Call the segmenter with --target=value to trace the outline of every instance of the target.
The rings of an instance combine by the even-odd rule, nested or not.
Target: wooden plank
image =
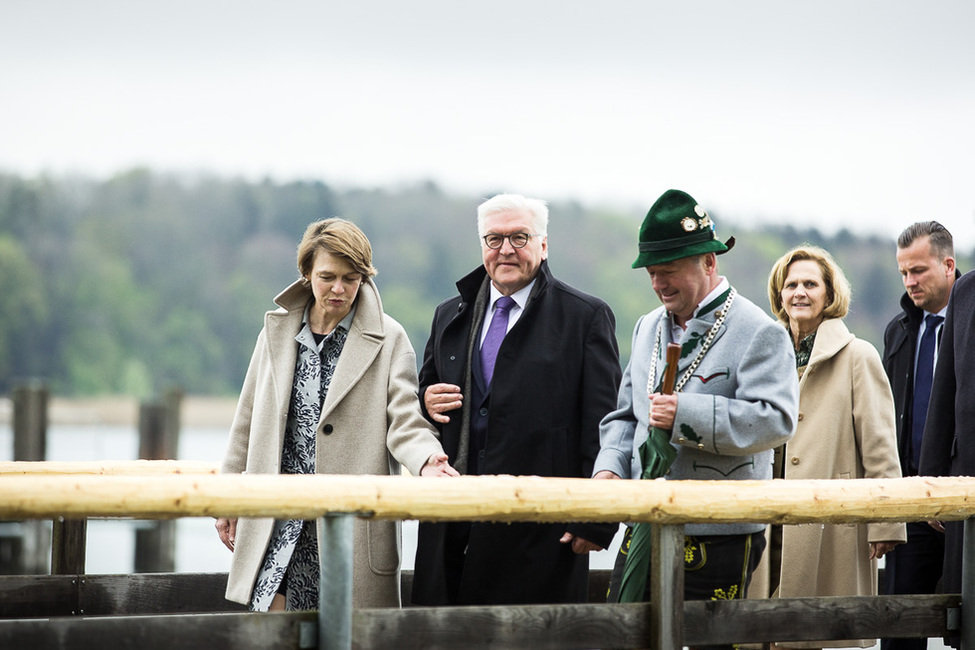
[[[353,639],[355,648],[396,648],[400,650],[424,650],[432,648],[467,650],[506,649],[523,648],[537,650],[608,647],[619,648],[647,648],[650,641],[650,625],[649,604],[600,604],[596,605],[535,605],[527,606],[416,608],[400,610],[356,610],[353,619]]]
[[[232,648],[236,650],[293,650],[297,648],[315,648],[316,625],[314,612],[290,612],[270,614],[237,614],[119,617],[57,618],[48,620],[0,621],[0,648],[110,648],[114,650],[158,650],[176,648],[183,650],[212,650],[216,648]]]
[[[219,465],[209,461],[183,460],[128,460],[125,461],[0,461],[0,475],[66,475],[81,474],[104,475],[130,475],[145,476],[175,474],[219,474]]]
[[[606,602],[612,571],[607,569],[591,569],[589,573],[588,600],[589,603],[604,603]],[[413,570],[403,570],[401,573],[401,597],[403,606],[408,607],[412,605],[411,594],[412,596]]]
[[[79,599],[79,576],[5,576],[0,579],[0,618],[17,618],[55,616],[69,616],[77,614]]]
[[[227,573],[159,573],[155,574],[123,574],[56,576],[12,576],[0,578],[0,618],[20,618],[79,615],[133,615],[175,613],[245,611],[245,606],[225,600],[224,595],[227,579]]]
[[[888,479],[737,481],[731,491],[724,481],[598,481],[583,479],[489,476],[463,476],[442,482],[399,476],[275,475],[137,476],[9,476],[0,481],[0,518],[127,516],[150,519],[186,516],[259,516],[316,519],[327,513],[350,513],[386,519],[517,521],[645,521],[664,524],[765,522],[782,523],[954,520],[975,515],[975,477],[918,477]]]
[[[603,605],[425,608],[398,610],[358,610],[355,615],[353,637],[356,647],[418,649],[433,647],[477,650],[489,648],[515,648],[538,649],[607,647],[620,648],[649,648],[652,637],[650,604]],[[946,630],[946,609],[960,606],[960,596],[931,595],[774,600],[692,601],[684,603],[683,643],[687,646],[717,645],[737,642],[808,641],[888,637],[920,638],[943,636]]]
[[[633,648],[648,647],[651,637],[649,604],[583,605],[385,609],[356,610],[353,616],[353,648],[450,648],[473,650],[503,648],[539,650],[600,647]],[[946,632],[945,610],[960,606],[960,595],[915,596],[688,602],[684,604],[684,643],[690,646],[744,642],[892,637],[940,637]],[[307,622],[308,648],[317,643],[316,612],[277,614],[217,614],[121,617],[74,617],[39,620],[0,621],[0,647],[99,647],[152,649],[165,647],[198,648],[233,647],[237,650],[260,647],[298,648],[298,622]]]
[[[724,643],[752,643],[776,641],[813,641],[850,639],[942,637],[946,632],[946,609],[960,606],[960,595],[924,595],[920,596],[878,596],[717,601],[689,601],[685,603],[684,643],[689,646]]]

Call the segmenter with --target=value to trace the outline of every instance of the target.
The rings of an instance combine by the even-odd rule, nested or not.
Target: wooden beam
[[[944,636],[946,632],[946,611],[961,606],[961,597],[955,595],[876,596],[800,598],[721,601],[687,601],[684,605],[684,644],[690,646],[733,643],[762,643],[774,641],[810,641],[883,638],[919,638]]]
[[[315,519],[326,513],[348,513],[386,519],[510,521],[645,521],[664,524],[705,522],[712,523],[767,522],[783,524],[888,521],[959,520],[975,515],[975,477],[918,477],[892,479],[736,481],[604,481],[580,479],[489,476],[431,480],[399,476],[278,475],[201,475],[197,476],[6,476],[0,479],[0,519],[123,516],[151,519],[190,516],[246,516]]]
[[[246,606],[225,600],[224,596],[227,580],[227,573],[159,573],[147,574],[5,576],[0,579],[0,618],[41,618],[80,615],[86,616],[232,612],[246,611]]]
[[[124,475],[147,476],[175,474],[219,474],[219,466],[213,462],[186,460],[135,460],[131,461],[49,461],[43,462],[21,461],[0,461],[0,475],[71,475],[80,474],[103,475]]]
[[[0,621],[0,648],[110,648],[114,650],[159,650],[173,648],[184,650],[211,650],[215,648],[232,648],[236,650],[290,650],[316,647],[316,612],[289,612],[277,614],[235,614],[126,617],[57,618],[45,620]]]
[[[497,607],[464,607],[355,610],[353,617],[353,646],[358,648],[445,649],[475,650],[501,648],[541,650],[591,647],[648,648],[651,636],[649,604],[601,605],[544,605]],[[960,607],[960,595],[933,595],[686,602],[684,606],[683,643],[694,646],[747,642],[893,637],[917,638],[942,636],[946,631],[945,610]],[[35,620],[0,621],[0,647],[110,647],[114,650],[132,649],[233,647],[237,650],[256,648],[313,648],[317,642],[316,612],[291,612],[276,614],[205,614],[160,616],[102,617],[69,616]]]

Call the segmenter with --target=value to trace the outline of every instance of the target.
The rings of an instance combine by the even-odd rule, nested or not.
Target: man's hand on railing
[[[579,554],[585,554],[590,552],[603,550],[603,547],[600,546],[585,539],[574,535],[572,533],[566,532],[559,541],[563,544],[570,544],[574,553]]]
[[[220,540],[232,551],[234,550],[236,534],[237,518],[218,518],[215,524]]]
[[[945,528],[943,522],[935,520],[926,522],[930,526],[937,531],[943,534],[945,533]]]

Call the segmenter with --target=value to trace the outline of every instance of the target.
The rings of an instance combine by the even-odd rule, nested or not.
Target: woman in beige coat
[[[359,227],[340,218],[311,223],[298,247],[298,268],[302,278],[274,299],[279,308],[266,314],[242,389],[222,471],[229,473],[270,474],[280,473],[399,474],[401,464],[416,476],[457,476],[447,462],[435,430],[421,415],[418,398],[415,353],[402,327],[383,312],[379,293],[371,279],[374,274],[371,246]],[[221,540],[234,552],[225,597],[260,611],[280,609],[314,609],[318,607],[319,553],[329,552],[318,543],[315,521],[221,518],[215,523]],[[357,607],[400,606],[399,522],[359,520],[354,525],[353,605]]]
[[[777,261],[770,274],[768,290],[772,311],[790,332],[796,352],[800,386],[800,413],[795,437],[776,452],[776,477],[788,479],[896,478],[901,476],[896,444],[893,400],[879,354],[873,346],[850,333],[841,319],[847,314],[851,293],[846,277],[827,251],[817,247],[803,246],[793,249]],[[753,584],[753,596],[785,597],[877,595],[877,560],[907,537],[904,523],[873,523],[869,524],[772,526],[769,549]],[[781,643],[784,647],[808,648],[821,647],[872,646],[876,640],[844,640],[812,643]]]

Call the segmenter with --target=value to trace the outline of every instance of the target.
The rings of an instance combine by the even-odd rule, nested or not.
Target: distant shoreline
[[[138,426],[139,400],[129,396],[107,396],[88,398],[64,398],[52,397],[48,409],[49,425],[89,425]],[[237,401],[237,397],[223,397],[191,396],[184,396],[181,406],[181,425],[197,427],[225,427],[228,431],[232,423]],[[1,397],[0,402],[0,425],[13,425],[13,403],[9,397]]]

